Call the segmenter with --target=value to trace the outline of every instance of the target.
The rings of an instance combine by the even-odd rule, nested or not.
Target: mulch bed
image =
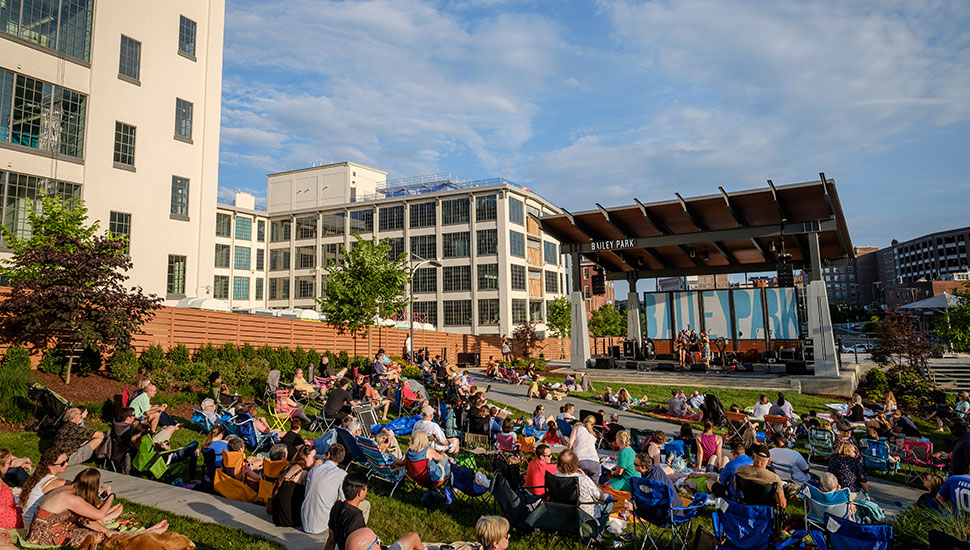
[[[58,394],[76,404],[93,402],[102,403],[107,400],[113,400],[115,395],[121,394],[126,386],[133,392],[133,386],[119,382],[101,373],[90,374],[85,376],[72,375],[71,383],[66,385],[61,375],[48,374],[35,371],[33,373],[34,380]],[[191,418],[193,404],[182,404],[169,408],[169,414],[184,418]]]

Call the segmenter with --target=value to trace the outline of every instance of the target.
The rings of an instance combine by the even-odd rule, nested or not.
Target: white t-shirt
[[[572,449],[576,453],[578,460],[593,460],[598,461],[598,455],[596,451],[596,438],[586,429],[584,425],[576,425],[574,428],[575,438]]]
[[[342,490],[342,483],[347,472],[341,469],[333,461],[327,461],[322,464],[311,468],[308,474],[306,483],[305,496],[301,511],[304,532],[318,534],[327,530],[332,506],[339,500],[345,500]]]
[[[763,420],[764,416],[769,413],[772,403],[762,404],[759,402],[754,405],[753,411],[753,415],[755,419]]]
[[[439,443],[446,443],[447,438],[441,427],[435,422],[422,419],[414,424],[412,431],[412,434],[419,430],[427,433],[429,437]]]
[[[578,507],[592,517],[597,518],[600,516],[600,507],[595,504],[601,497],[601,491],[593,481],[587,476],[581,473],[565,474],[556,472],[555,476],[566,477],[578,477],[579,501],[584,503]]]
[[[49,474],[40,479],[28,496],[25,503],[21,498],[21,507],[23,511],[23,517],[24,527],[27,528],[31,522],[37,511],[40,503],[45,495],[44,488],[49,482],[53,480],[56,476],[52,474]]]

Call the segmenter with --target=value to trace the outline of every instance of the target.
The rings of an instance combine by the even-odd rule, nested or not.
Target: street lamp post
[[[432,265],[434,267],[442,267],[441,263],[435,260],[426,260],[411,252],[411,263],[416,259],[420,262],[411,268],[411,278],[409,284],[409,333],[410,349],[405,350],[409,353],[408,361],[413,365],[414,361],[414,351],[415,347],[414,336],[414,310],[413,312],[414,298],[413,281],[417,269],[426,264]]]

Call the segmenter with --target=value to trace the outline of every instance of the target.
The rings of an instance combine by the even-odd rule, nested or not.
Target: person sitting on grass
[[[506,518],[499,516],[481,516],[475,525],[476,540],[481,546],[481,550],[504,550],[508,548],[510,541],[510,526],[509,522]]]
[[[100,472],[92,467],[80,472],[70,484],[50,492],[41,502],[36,515],[27,533],[27,543],[40,546],[77,546],[93,535],[95,542],[116,535],[117,531],[109,529],[105,524],[119,517],[123,510],[121,504],[113,505],[114,499],[110,486],[100,486]],[[167,530],[169,524],[164,520],[145,531],[161,534]]]
[[[129,405],[134,409],[136,418],[149,425],[155,443],[166,443],[180,426],[173,421],[166,411],[169,406],[165,403],[158,405],[152,405],[151,401],[157,393],[157,387],[150,383],[145,389],[143,393],[134,398]]]
[[[4,482],[0,479],[0,529],[18,529],[24,526],[22,515],[22,509],[16,503],[12,489]],[[12,461],[12,455],[8,449],[0,449],[0,477],[5,476],[9,469]]]
[[[8,451],[6,452],[10,453],[7,458],[9,463],[7,471],[2,477],[2,481],[11,487],[21,487],[30,476],[32,469],[32,463],[30,459],[17,457]]]
[[[616,436],[615,441],[619,451],[615,468],[610,473],[611,478],[608,483],[611,488],[617,491],[630,492],[630,481],[635,475],[635,463],[636,453],[630,445],[631,441],[630,434],[627,430],[620,430]]]
[[[728,457],[723,455],[723,437],[714,433],[714,426],[712,420],[706,420],[703,425],[704,429],[702,433],[697,436],[695,440],[697,461],[696,470],[705,470],[709,472],[718,472],[729,462]]]
[[[305,445],[298,448],[283,471],[274,484],[272,494],[267,503],[267,513],[271,515],[274,525],[284,527],[302,527],[302,506],[305,498],[306,476],[315,463],[316,455],[315,448],[311,445]]]
[[[327,530],[332,507],[342,496],[342,483],[347,472],[339,468],[339,464],[344,460],[346,450],[341,444],[335,443],[328,448],[325,462],[318,456],[307,475],[305,496],[301,510],[302,525],[305,532],[312,534],[320,534]]]
[[[916,506],[924,507],[936,511],[941,511],[943,508],[943,503],[937,497],[941,488],[945,484],[945,479],[941,476],[934,473],[923,475],[923,487],[928,491],[919,496],[916,502]]]
[[[547,430],[543,438],[543,442],[550,445],[563,445],[568,442],[568,438],[564,438],[559,430],[558,425],[555,420],[551,419],[547,421]]]
[[[668,415],[679,418],[683,418],[689,414],[693,414],[693,411],[680,396],[681,395],[680,391],[676,389],[672,389],[671,392],[672,397],[668,401]]]
[[[341,550],[375,550],[379,548],[385,548],[381,543],[380,538],[369,528],[365,527],[355,531],[348,536],[346,546]],[[386,550],[424,550],[425,546],[420,537],[416,532],[409,532],[390,545],[386,547]]]
[[[52,445],[61,449],[68,454],[68,465],[71,466],[88,461],[105,440],[105,434],[82,426],[86,415],[86,410],[76,407],[66,410],[63,417],[64,422],[55,434]]]
[[[210,389],[210,397],[218,404],[221,409],[226,410],[232,413],[235,407],[239,405],[240,401],[238,395],[231,394],[226,384],[223,383],[221,373],[214,371],[209,375]]]
[[[67,484],[67,480],[56,476],[64,473],[68,466],[68,457],[63,451],[56,447],[51,447],[43,452],[38,465],[21,489],[19,501],[23,511],[24,527],[28,528],[36,512],[39,503],[44,497],[48,493]]]
[[[370,504],[365,499],[368,492],[367,477],[360,473],[351,473],[344,478],[341,489],[345,499],[337,502],[331,508],[328,525],[330,533],[326,544],[326,550],[342,549],[346,547],[347,538],[355,531],[366,527],[370,509]]]

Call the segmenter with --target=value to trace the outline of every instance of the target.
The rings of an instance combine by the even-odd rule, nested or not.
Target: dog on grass
[[[176,533],[168,532],[161,534],[150,532],[142,532],[138,533],[120,534],[100,542],[93,536],[85,540],[78,550],[191,550],[195,548],[195,544],[186,537]]]

